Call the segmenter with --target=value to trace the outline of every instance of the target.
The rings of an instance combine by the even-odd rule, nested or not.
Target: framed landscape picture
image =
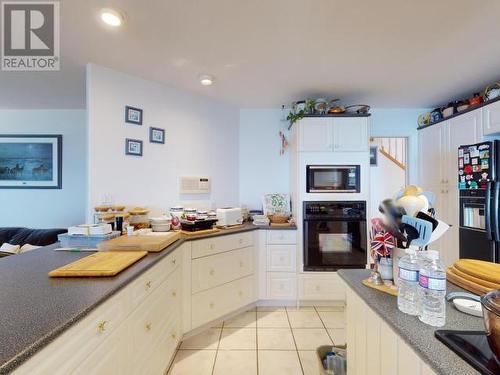
[[[165,130],[160,128],[158,128],[150,127],[150,135],[149,139],[151,143],[157,143],[164,144],[165,142]]]
[[[128,139],[128,137],[125,141],[125,151],[126,155],[141,156],[142,156],[143,141],[134,139]]]
[[[0,188],[15,189],[23,188],[28,189],[62,189],[62,135],[0,135]]]
[[[125,106],[125,122],[137,125],[142,125],[143,119],[143,110],[141,109],[129,106]]]

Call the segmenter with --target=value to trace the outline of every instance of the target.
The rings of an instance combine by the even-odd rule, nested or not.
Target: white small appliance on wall
[[[181,176],[179,180],[179,190],[180,194],[209,194],[211,190],[211,180],[209,177],[191,176]]]

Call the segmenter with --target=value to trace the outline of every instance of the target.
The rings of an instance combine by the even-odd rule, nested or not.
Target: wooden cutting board
[[[166,232],[165,234],[143,235],[137,235],[129,236],[125,235],[108,241],[101,242],[99,246],[99,250],[110,251],[140,251],[157,252],[161,251],[174,242],[178,240],[182,235],[178,232]]]
[[[462,277],[456,273],[454,267],[447,267],[446,273],[448,281],[458,286],[475,294],[480,295],[484,294],[490,291],[491,289],[481,285],[474,283],[469,280]]]
[[[220,231],[221,230],[217,228],[213,228],[211,229],[195,231],[189,231],[181,230],[182,235],[188,237],[202,235],[214,233],[216,233]]]
[[[128,252],[116,252],[98,252],[56,269],[49,272],[49,277],[105,277],[114,276],[147,255],[147,251]]]
[[[482,280],[497,284],[500,284],[500,264],[477,260],[469,259],[461,259],[454,263],[454,266],[456,269],[464,273]]]

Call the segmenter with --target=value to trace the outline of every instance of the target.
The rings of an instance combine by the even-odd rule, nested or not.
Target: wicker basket
[[[289,218],[289,216],[285,215],[274,214],[272,215],[268,215],[268,217],[271,223],[284,224],[288,222]]]

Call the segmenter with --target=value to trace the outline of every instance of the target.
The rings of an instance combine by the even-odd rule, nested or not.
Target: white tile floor
[[[249,375],[306,375],[319,373],[318,363],[315,350],[320,345],[345,344],[345,314],[343,308],[338,306],[326,307],[311,307],[298,308],[282,307],[258,307],[224,322],[218,328],[211,328],[182,342],[169,371],[170,375],[224,375],[228,374]]]

